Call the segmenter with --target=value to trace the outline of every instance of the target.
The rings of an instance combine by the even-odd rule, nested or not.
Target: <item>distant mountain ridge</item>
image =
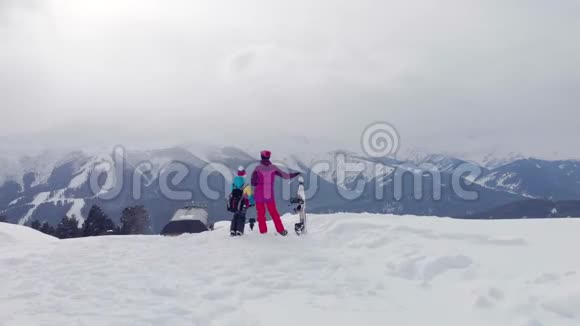
[[[312,177],[307,183],[317,182],[318,190],[309,201],[309,212],[363,212],[467,217],[502,206],[533,199],[564,201],[580,199],[580,162],[573,160],[548,161],[530,158],[511,161],[504,165],[490,169],[477,164],[446,155],[423,155],[412,161],[402,161],[390,158],[379,159],[366,157],[356,153],[341,150],[329,152],[301,153],[273,156],[277,162]],[[155,230],[159,230],[167,221],[175,209],[188,204],[190,200],[170,200],[163,195],[160,177],[173,172],[165,170],[171,162],[178,162],[187,168],[190,172],[184,180],[175,186],[175,190],[187,190],[193,193],[193,200],[207,202],[212,220],[222,220],[230,218],[224,207],[227,180],[217,172],[209,175],[208,184],[219,193],[219,199],[208,199],[203,195],[198,178],[209,163],[217,163],[233,172],[240,165],[249,166],[257,161],[255,154],[235,147],[219,147],[195,148],[174,147],[148,151],[125,151],[123,155],[125,164],[107,179],[102,172],[115,161],[113,153],[87,153],[80,151],[66,153],[48,152],[32,157],[0,157],[0,215],[7,215],[11,221],[24,224],[36,219],[55,224],[64,215],[74,215],[82,221],[91,205],[98,204],[114,219],[118,219],[123,208],[138,204],[144,205],[150,210]],[[104,200],[106,193],[94,194],[90,188],[91,178],[100,175],[99,183],[113,183],[123,181],[123,185],[132,185],[136,175],[142,185],[140,198],[135,200],[130,187],[125,186],[113,200]],[[481,175],[472,180],[462,177],[465,188],[478,193],[479,199],[471,201],[462,200],[452,189],[453,175],[466,167],[480,171]],[[437,169],[441,177],[441,199],[433,198],[433,169]],[[342,176],[338,165],[347,163],[365,168],[357,172]],[[394,186],[399,176],[395,171],[404,172],[401,198],[396,198]],[[415,183],[418,179],[423,182],[422,198],[415,199]],[[289,211],[286,203],[280,201],[279,208],[283,211]],[[344,193],[355,196],[354,200],[345,199]],[[149,168],[142,172],[143,163]]]
[[[580,162],[575,160],[561,161],[548,161],[530,158],[519,160],[497,168],[490,171],[482,178],[478,182],[484,186],[519,194],[529,198],[543,198],[553,200],[571,200],[580,199]]]

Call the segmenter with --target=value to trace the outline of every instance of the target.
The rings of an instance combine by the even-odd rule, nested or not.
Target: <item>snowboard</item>
[[[298,178],[299,185],[297,190],[296,197],[291,199],[291,203],[298,205],[294,208],[294,212],[299,214],[300,219],[299,223],[295,223],[295,231],[298,235],[305,234],[307,230],[306,227],[306,207],[304,179],[303,175],[299,175]]]

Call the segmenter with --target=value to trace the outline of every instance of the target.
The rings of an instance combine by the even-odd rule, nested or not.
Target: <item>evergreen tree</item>
[[[81,237],[82,235],[82,230],[78,227],[79,221],[75,216],[71,217],[64,216],[57,226],[55,232],[54,230],[54,235],[60,239],[65,239]]]
[[[34,220],[30,225],[31,228],[36,230],[40,231],[41,227],[42,227],[42,223],[40,221],[36,220]]]
[[[114,232],[115,228],[115,225],[111,219],[104,213],[100,207],[93,205],[90,210],[88,217],[85,221],[83,228],[83,236],[87,237],[92,236],[96,236],[103,235],[110,231]]]
[[[124,208],[120,222],[121,221],[122,225],[121,230],[121,234],[148,234],[152,233],[151,222],[150,216],[146,209],[142,206],[135,206],[135,207]]]
[[[51,226],[48,222],[44,222],[41,227],[39,231],[46,234],[55,236],[55,231],[54,227]]]

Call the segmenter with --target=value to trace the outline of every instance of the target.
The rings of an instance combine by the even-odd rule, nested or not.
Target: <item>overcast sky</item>
[[[503,150],[539,156],[554,155],[580,158],[580,41],[580,1],[574,0],[375,0],[262,0],[108,0],[0,0],[0,137],[5,146],[25,148],[32,146],[83,146],[112,143],[182,143],[192,141],[211,141],[222,144],[267,143],[295,135],[347,147],[357,146],[363,127],[375,121],[388,121],[400,130],[403,146],[454,152],[486,152],[499,145]]]

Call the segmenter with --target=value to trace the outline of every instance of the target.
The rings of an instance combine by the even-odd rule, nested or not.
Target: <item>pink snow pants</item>
[[[279,212],[277,210],[275,201],[270,201],[266,203],[256,203],[257,219],[259,230],[261,234],[267,233],[266,214],[266,207],[270,215],[276,228],[277,232],[281,232],[285,230],[284,226],[281,219]]]

